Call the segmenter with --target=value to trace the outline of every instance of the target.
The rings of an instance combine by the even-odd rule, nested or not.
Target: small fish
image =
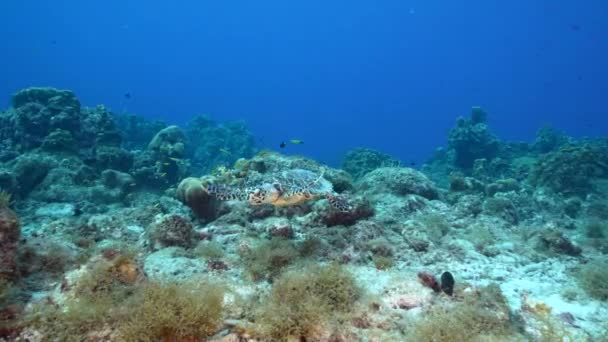
[[[175,162],[178,162],[182,160],[180,158],[170,157],[169,158],[169,159]]]
[[[128,92],[124,94],[125,99],[127,99],[127,100],[131,99],[132,96],[130,92]]]
[[[164,163],[162,164],[167,166],[171,164],[168,162],[162,162]]]
[[[297,139],[294,139],[290,140],[290,143],[295,144],[301,144],[305,143],[301,140]]]
[[[281,141],[280,148],[285,148],[286,147],[286,143],[283,141],[282,143]]]
[[[228,149],[224,148],[220,148],[219,150],[220,152],[225,154],[227,155],[231,155],[231,153]]]

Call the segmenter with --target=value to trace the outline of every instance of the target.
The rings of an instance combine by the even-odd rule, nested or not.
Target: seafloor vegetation
[[[310,159],[257,150],[254,139],[242,122],[220,123],[199,115],[183,129],[131,115],[115,115],[103,106],[85,109],[71,91],[30,87],[13,95],[11,108],[0,112],[0,331],[3,340],[38,341],[522,341],[607,341],[608,335],[608,139],[574,139],[550,128],[541,128],[533,143],[500,141],[487,127],[485,111],[476,107],[450,131],[449,143],[418,169],[403,166],[389,155],[362,147],[345,154],[343,169],[334,169]]]

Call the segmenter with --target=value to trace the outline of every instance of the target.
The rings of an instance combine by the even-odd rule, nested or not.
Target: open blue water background
[[[51,86],[74,90],[84,105],[104,104],[116,112],[126,111],[180,125],[197,113],[205,113],[217,120],[245,119],[263,146],[276,148],[282,139],[304,139],[305,145],[289,146],[285,152],[303,154],[336,165],[346,150],[360,146],[376,148],[407,161],[427,159],[435,148],[444,144],[457,116],[468,114],[472,105],[480,105],[489,112],[489,124],[501,139],[532,140],[539,127],[547,123],[574,136],[604,136],[608,129],[608,2],[604,0],[567,1],[531,0],[497,1],[397,0],[373,1],[287,1],[201,0],[159,1],[7,0],[0,2],[0,91],[3,107],[9,106],[11,93],[28,86]],[[128,92],[133,96],[128,101],[123,95]]]

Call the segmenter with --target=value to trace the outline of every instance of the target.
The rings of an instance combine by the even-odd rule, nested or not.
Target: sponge
[[[188,177],[181,181],[176,192],[176,197],[185,204],[191,208],[198,218],[209,221],[213,219],[217,216],[216,213],[217,206],[212,196],[208,194],[202,181],[200,178]]]

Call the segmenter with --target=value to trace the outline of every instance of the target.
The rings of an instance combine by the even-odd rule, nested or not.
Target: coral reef
[[[30,88],[14,94],[12,107],[0,114],[0,340],[181,341],[296,341],[593,340],[605,340],[608,315],[605,256],[608,251],[608,164],[606,139],[576,139],[543,127],[531,143],[499,141],[488,129],[486,111],[477,107],[451,131],[448,146],[438,149],[429,162],[413,170],[380,152],[360,147],[345,155],[343,169],[333,168],[306,157],[285,155],[269,150],[257,151],[254,138],[242,122],[223,123],[199,115],[183,128],[129,114],[114,114],[105,106],[83,107],[73,92],[48,88]]]

